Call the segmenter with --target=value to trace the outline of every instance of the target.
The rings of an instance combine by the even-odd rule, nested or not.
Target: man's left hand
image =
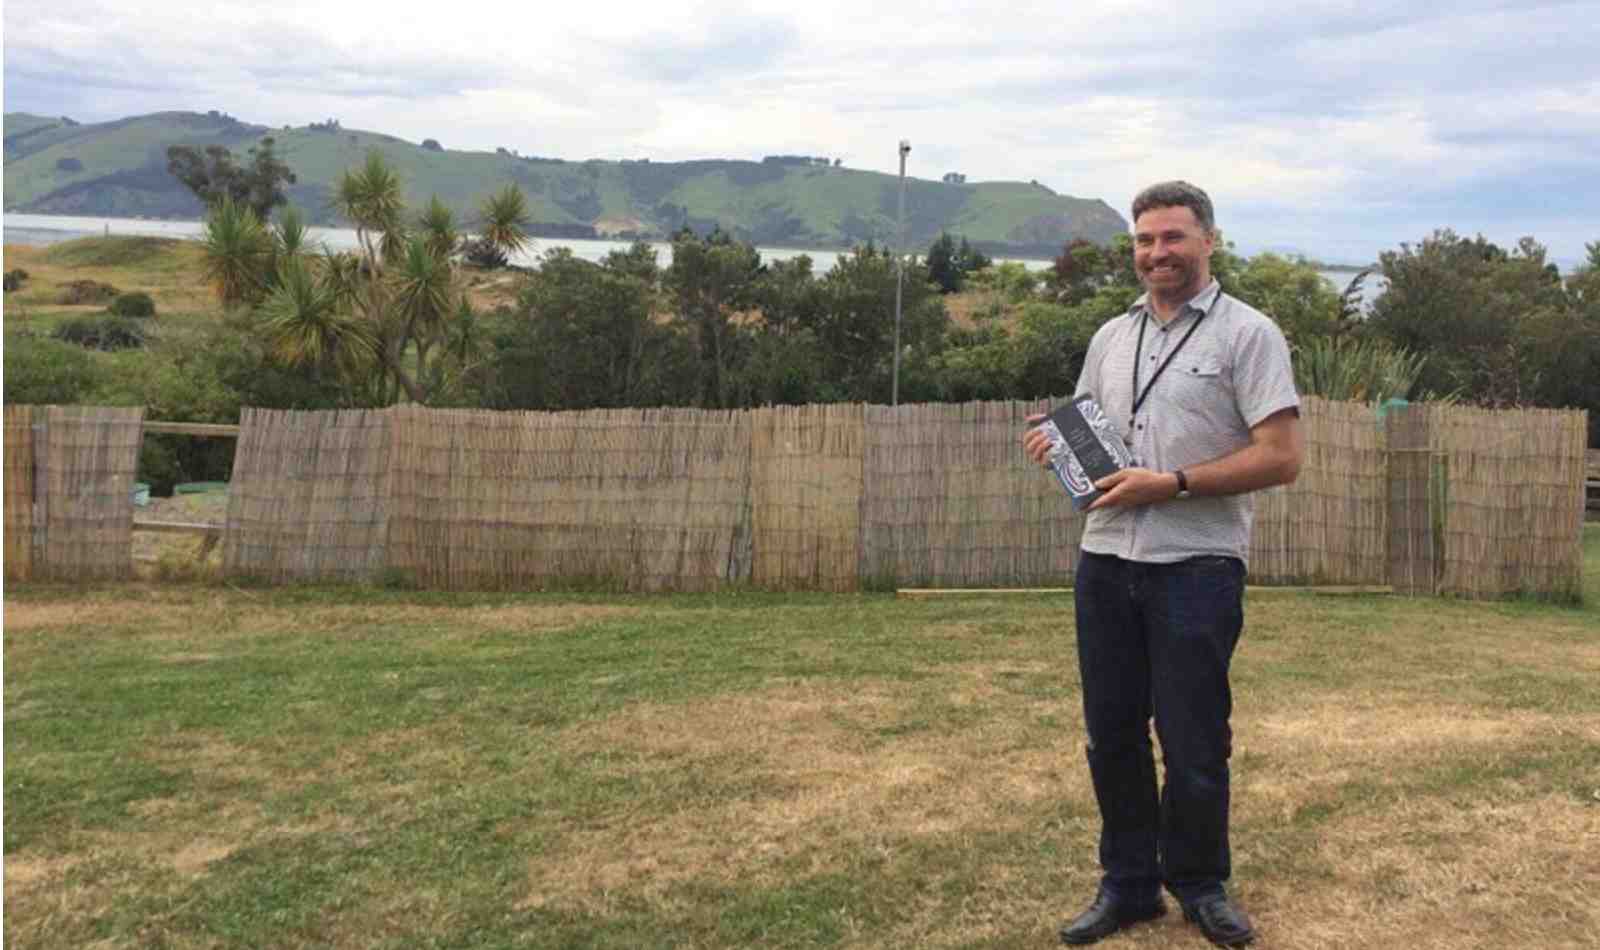
[[[1094,482],[1096,487],[1105,493],[1089,506],[1089,510],[1111,507],[1133,507],[1167,501],[1177,497],[1177,480],[1175,474],[1157,472],[1142,468],[1126,468]]]

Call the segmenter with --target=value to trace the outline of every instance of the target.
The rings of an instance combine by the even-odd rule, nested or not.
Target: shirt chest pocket
[[[1173,394],[1181,403],[1193,406],[1198,402],[1225,397],[1231,390],[1231,377],[1226,362],[1216,353],[1197,352],[1193,354],[1180,352],[1166,372],[1172,377]]]

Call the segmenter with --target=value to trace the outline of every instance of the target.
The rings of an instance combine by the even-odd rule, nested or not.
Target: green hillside
[[[299,177],[290,197],[317,224],[340,225],[327,203],[336,178],[376,148],[405,178],[408,202],[419,207],[435,194],[470,223],[472,210],[483,197],[513,181],[527,194],[534,232],[543,236],[664,235],[686,225],[702,230],[717,226],[763,246],[844,247],[867,240],[894,241],[898,182],[895,176],[787,158],[762,161],[706,160],[671,163],[590,160],[579,162],[487,152],[425,148],[392,136],[325,125],[272,129],[218,113],[164,112],[91,125],[15,112],[4,115],[5,210],[49,214],[197,218],[200,204],[165,171],[168,146],[223,144],[241,156],[264,136],[273,136],[277,151]],[[1074,236],[1102,242],[1127,229],[1125,219],[1103,201],[1059,195],[1041,185],[1010,182],[955,184],[909,179],[906,208],[908,242],[923,246],[944,230],[964,236],[988,250],[1022,254],[1052,254]]]

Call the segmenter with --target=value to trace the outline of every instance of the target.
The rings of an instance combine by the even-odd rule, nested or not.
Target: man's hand
[[[1027,417],[1028,429],[1024,432],[1022,440],[1024,452],[1035,462],[1042,465],[1047,465],[1046,460],[1050,447],[1050,441],[1038,425],[1048,417],[1044,414],[1035,414]]]
[[[1177,477],[1172,473],[1162,473],[1142,468],[1126,468],[1094,482],[1096,487],[1105,493],[1088,507],[1089,511],[1109,507],[1132,507],[1167,501],[1175,498],[1178,490]]]

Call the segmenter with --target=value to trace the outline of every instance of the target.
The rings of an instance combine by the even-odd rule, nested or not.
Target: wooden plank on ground
[[[898,588],[895,596],[909,598],[932,598],[948,596],[982,596],[1028,594],[1070,594],[1075,590],[1071,587],[1050,588]],[[1249,593],[1306,593],[1336,595],[1385,595],[1394,593],[1393,585],[1301,585],[1289,586],[1247,585],[1245,589]]]
[[[200,534],[220,533],[224,528],[223,523],[175,522],[140,519],[135,518],[133,522],[133,530],[161,533]]]

